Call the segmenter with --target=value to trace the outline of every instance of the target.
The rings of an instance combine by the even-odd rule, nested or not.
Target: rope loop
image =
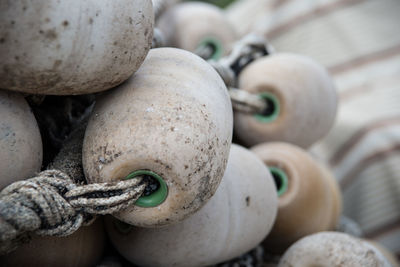
[[[0,193],[0,254],[8,253],[17,247],[21,240],[25,239],[26,235],[33,232],[38,235],[65,236],[72,234],[82,226],[91,224],[97,214],[111,214],[134,204],[144,191],[146,184],[139,175],[133,179],[120,181],[113,183],[100,183],[84,185],[78,185],[64,172],[57,170],[47,170],[41,172],[33,178],[16,182],[3,189]]]
[[[240,112],[244,113],[257,114],[261,114],[267,107],[267,103],[261,98],[257,95],[250,93],[246,91],[231,87],[228,91],[231,99],[233,109]]]

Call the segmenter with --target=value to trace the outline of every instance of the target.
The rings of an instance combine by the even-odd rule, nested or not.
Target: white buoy
[[[279,267],[289,267],[294,266],[298,267],[321,266],[369,266],[390,267],[391,265],[388,261],[378,249],[370,243],[343,233],[335,232],[321,232],[305,237],[298,241],[289,248],[282,257],[278,266]]]
[[[206,62],[194,54],[180,49],[170,48],[152,49],[140,69],[125,83],[116,89],[106,93],[97,102],[87,127],[83,147],[83,163],[86,177],[89,182],[104,182],[130,178],[140,175],[147,175],[157,180],[159,187],[152,195],[139,199],[136,205],[114,215],[122,220],[133,225],[149,227],[160,226],[178,222],[202,207],[217,189],[226,167],[232,136],[232,107],[225,85],[215,70]]]
[[[143,61],[151,46],[153,31],[153,14],[151,0],[124,0],[102,1],[95,0],[77,1],[37,0],[30,1],[18,0],[0,2],[0,88],[34,94],[68,95],[81,94],[103,91],[118,85],[134,73]]]
[[[247,146],[252,146],[264,142],[279,141],[292,143],[301,147],[307,148],[327,134],[333,124],[336,115],[337,103],[336,90],[328,73],[323,67],[307,57],[293,54],[277,53],[259,59],[246,66],[239,76],[239,88],[260,96],[267,102],[267,108],[264,112],[254,115],[235,111],[235,132],[240,141]]]
[[[236,145],[232,145],[227,168],[218,190],[206,205],[196,213],[179,223],[174,225],[155,229],[150,229],[135,227],[127,227],[114,219],[109,218],[106,223],[108,232],[113,244],[122,255],[131,262],[140,266],[207,266],[235,258],[257,246],[269,232],[275,220],[277,209],[277,193],[271,175],[266,167],[255,155],[245,148]]]
[[[24,179],[29,178],[39,171],[41,167],[43,154],[42,141],[39,129],[35,118],[27,102],[20,94],[8,91],[0,90],[0,179],[0,190],[13,182]]]
[[[298,239],[310,234],[321,231],[334,230],[339,219],[342,207],[341,196],[337,182],[327,168],[323,167],[304,150],[298,147],[288,143],[271,142],[257,145],[251,149],[269,168],[275,180],[278,190],[279,198],[278,215],[273,228],[271,232],[263,242],[265,249],[270,252],[278,253],[282,252]]]
[[[211,51],[207,58],[218,59],[229,52],[233,43],[236,39],[236,35],[234,29],[227,19],[221,9],[211,4],[196,2],[179,3],[172,7],[162,14],[157,22],[157,26],[164,35],[166,46],[170,46],[184,49],[193,52],[199,51],[202,48],[210,49]]]

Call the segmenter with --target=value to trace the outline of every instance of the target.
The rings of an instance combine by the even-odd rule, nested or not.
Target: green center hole
[[[254,115],[257,120],[264,123],[268,123],[274,121],[279,116],[280,110],[280,106],[278,98],[273,94],[268,92],[264,92],[260,94],[259,93],[259,97],[263,99],[266,102],[267,106],[261,113],[257,114]]]
[[[212,37],[206,37],[208,38],[204,38],[200,43],[197,49],[197,51],[201,51],[204,48],[210,49],[211,53],[212,54],[206,56],[208,57],[204,59],[208,60],[209,59],[218,60],[222,57],[223,53],[223,46],[221,42],[217,39]]]
[[[288,178],[285,172],[281,169],[277,167],[269,167],[269,169],[271,173],[275,183],[278,193],[278,197],[280,197],[282,195],[287,191],[288,187]]]
[[[137,176],[144,176],[143,181],[147,183],[147,185],[144,191],[142,196],[136,201],[135,205],[142,207],[155,207],[159,205],[164,202],[167,197],[168,193],[168,188],[163,178],[154,172],[147,170],[138,170],[129,174],[125,179],[131,179]]]

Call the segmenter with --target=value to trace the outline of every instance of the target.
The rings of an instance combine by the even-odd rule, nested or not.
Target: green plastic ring
[[[147,196],[141,196],[134,204],[140,207],[155,207],[159,205],[164,202],[167,197],[168,193],[168,187],[166,183],[161,176],[160,176],[154,172],[147,170],[138,170],[129,174],[125,179],[131,179],[137,176],[144,175],[148,175],[154,178],[158,181],[160,185],[158,189],[154,192]]]
[[[273,110],[271,114],[267,115],[260,114],[256,114],[254,115],[257,120],[264,123],[268,123],[273,121],[277,119],[279,115],[280,111],[280,105],[279,100],[274,94],[267,92],[262,92],[264,93],[260,93],[259,96],[261,98],[269,101],[272,102],[273,106]]]
[[[200,43],[198,47],[207,46],[211,46],[215,48],[214,52],[209,59],[218,60],[222,57],[224,51],[222,43],[216,38],[212,37],[205,37]]]
[[[278,193],[278,197],[279,197],[285,193],[288,189],[288,178],[285,172],[281,169],[277,167],[269,167],[269,169],[274,178],[274,180],[278,179],[280,180],[277,182],[275,182],[277,186]],[[280,185],[278,189],[278,182],[279,182]]]

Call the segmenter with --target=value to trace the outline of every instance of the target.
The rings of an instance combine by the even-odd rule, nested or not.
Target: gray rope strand
[[[142,178],[135,179],[136,177],[133,179],[120,181],[116,183],[102,183],[90,184],[73,188],[65,194],[65,197],[74,208],[83,212],[91,214],[99,214],[103,215],[107,214],[111,214],[126,208],[134,204],[144,191],[146,184],[142,183]]]
[[[234,72],[227,63],[229,63],[225,60],[226,61],[222,60],[225,58],[223,58],[218,61],[210,60],[207,61],[217,72],[221,77],[228,88],[231,87],[236,87],[236,76]]]
[[[262,37],[255,34],[249,34],[240,40],[235,44],[231,53],[227,56],[222,58],[218,61],[210,60],[208,61],[220,75],[225,83],[229,90],[233,108],[236,111],[255,114],[260,113],[267,108],[267,103],[254,94],[238,89],[233,89],[237,87],[237,76],[245,67],[253,61],[259,58],[274,52],[273,47],[269,45],[265,38]]]
[[[72,234],[82,226],[90,224],[96,214],[111,214],[134,204],[141,195],[146,186],[141,177],[112,183],[101,183],[85,185],[76,185],[69,176],[58,170],[47,170],[38,174],[38,176],[30,179],[16,182],[3,189],[0,193],[0,245],[0,254],[6,253],[16,248],[19,244],[13,244],[14,240],[18,241],[20,236],[28,232],[33,232],[39,235],[64,236]]]
[[[8,253],[16,248],[21,243],[27,240],[30,233],[41,235],[64,236],[72,234],[82,226],[90,224],[97,214],[111,214],[134,204],[146,187],[146,183],[142,181],[142,177],[110,183],[85,184],[81,160],[82,142],[85,131],[85,122],[71,136],[65,143],[63,147],[50,166],[51,170],[43,171],[33,178],[16,182],[3,189],[0,193],[0,254]]]

